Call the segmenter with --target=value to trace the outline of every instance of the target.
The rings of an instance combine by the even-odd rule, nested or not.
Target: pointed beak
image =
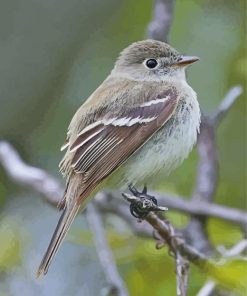
[[[183,55],[179,61],[174,64],[174,65],[181,66],[186,66],[195,62],[199,60],[199,58],[195,56],[187,56]]]

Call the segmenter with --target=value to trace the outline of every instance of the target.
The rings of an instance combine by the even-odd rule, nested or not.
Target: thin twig
[[[192,196],[191,201],[195,203],[202,201],[206,201],[207,203],[211,203],[213,199],[217,184],[218,180],[218,172],[217,149],[215,139],[215,130],[208,117],[203,116],[200,133],[198,137],[198,142],[197,149],[198,147],[199,160],[197,170],[197,177],[193,195]],[[190,242],[195,245],[197,249],[208,254],[212,253],[212,247],[207,235],[206,230],[206,221],[207,217],[205,216],[192,215],[191,219],[187,227],[188,231],[188,235],[190,235]]]
[[[231,208],[217,204],[209,203],[202,201],[194,202],[186,197],[181,196],[177,196],[170,194],[150,191],[149,193],[157,198],[160,205],[168,206],[169,210],[173,209],[187,214],[201,216],[206,216],[213,217],[226,220],[241,226],[242,227],[247,227],[247,212],[237,209]],[[111,192],[103,192],[96,196],[97,203],[103,211],[108,212],[116,213],[125,219],[128,219],[129,217],[128,211],[126,203],[122,200],[120,200],[120,194],[117,192],[109,193]]]
[[[91,202],[87,207],[86,211],[86,215],[88,223],[92,231],[97,252],[101,265],[106,277],[106,279],[109,285],[109,295],[124,296],[128,295],[127,289],[121,277],[118,272],[115,261],[112,254],[111,250],[107,242],[105,232],[103,225],[103,220],[102,222],[101,216],[96,206]]]
[[[238,242],[238,243],[231,248],[230,249],[226,249],[226,248],[222,246],[218,246],[217,248],[218,252],[220,252],[222,256],[228,257],[232,257],[237,256],[240,254],[244,253],[247,249],[247,239],[245,239]]]
[[[0,141],[0,162],[4,168],[10,179],[19,184],[25,185],[31,187],[33,190],[42,194],[46,200],[48,202],[56,206],[60,200],[63,195],[64,190],[57,180],[45,171],[39,168],[31,166],[25,163],[17,152],[8,142],[4,141]]]
[[[198,137],[198,143],[197,143],[199,158],[197,173],[197,178],[193,195],[192,199],[195,201],[205,201],[209,203],[212,202],[216,188],[218,180],[218,169],[217,150],[215,138],[215,132],[214,127],[211,122],[207,116],[203,116],[202,120],[201,129],[200,133]]]
[[[227,113],[231,108],[238,98],[243,92],[243,90],[242,86],[234,86],[229,90],[220,104],[216,110],[216,112],[211,116],[212,120],[213,121],[215,126],[219,124]]]
[[[178,250],[182,256],[186,257],[189,261],[194,263],[196,265],[200,265],[204,262],[206,263],[208,261],[208,257],[206,256],[202,253],[197,251],[193,246],[189,245],[182,239],[175,235],[174,237],[174,233],[175,233],[174,229],[168,221],[160,219],[157,215],[151,212],[150,213],[145,219],[158,233],[162,239],[164,239],[169,246],[170,246],[175,243],[176,247],[176,250]]]
[[[191,246],[190,246],[183,240],[175,235],[175,231],[171,224],[168,221],[160,219],[157,215],[151,212],[145,219],[157,232],[160,236],[167,244],[169,246],[170,252],[172,252],[176,259],[176,267],[177,289],[177,296],[187,296],[189,264],[188,261],[183,258],[185,257],[191,262],[198,266],[201,266],[206,263],[208,259],[201,253],[200,253],[195,249]]]
[[[239,86],[235,86],[229,91],[223,99],[213,116],[209,116],[203,115],[202,118],[201,130],[198,139],[197,147],[198,149],[199,159],[197,171],[197,177],[193,195],[191,200],[195,203],[203,202],[212,203],[214,198],[218,182],[218,163],[216,139],[215,134],[217,126],[227,112],[233,105],[236,100],[242,93],[242,88]],[[212,253],[212,247],[207,234],[206,230],[207,216],[202,217],[201,215],[193,214],[187,228],[187,232],[190,237],[190,242],[199,250],[208,254]],[[246,222],[244,228],[246,230]]]
[[[202,267],[203,264],[209,264],[209,260],[204,255],[197,252],[194,248],[190,246],[182,239],[177,236],[174,227],[170,223],[162,217],[157,215],[156,212],[163,211],[167,210],[167,209],[158,205],[156,198],[149,194],[145,191],[139,192],[136,188],[132,187],[130,189],[131,194],[124,193],[123,195],[124,199],[130,203],[130,211],[132,215],[140,220],[146,220],[153,228],[156,231],[155,238],[157,238],[159,247],[162,241],[168,245],[170,254],[175,257],[176,267],[177,289],[177,296],[187,296],[188,281],[189,263],[185,258],[187,258],[191,261],[198,266]]]
[[[188,285],[189,266],[189,262],[183,258],[179,252],[176,252],[176,268],[177,286],[177,295],[185,296],[187,295]]]
[[[215,291],[216,283],[212,280],[208,280],[200,290],[197,294],[197,296],[208,296],[213,295],[211,294]]]
[[[171,25],[173,16],[174,5],[175,0],[155,0],[154,2],[153,17],[152,21],[149,23],[147,31],[147,37],[151,39],[158,40],[166,42],[168,38],[168,34],[170,30]]]

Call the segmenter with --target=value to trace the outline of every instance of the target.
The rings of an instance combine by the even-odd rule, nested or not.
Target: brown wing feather
[[[131,126],[115,126],[111,124],[105,126],[104,129],[89,140],[86,145],[80,146],[77,150],[72,160],[72,164],[76,173],[82,173],[82,184],[83,182],[81,197],[77,202],[82,202],[95,188],[98,184],[115,170],[143,145],[153,134],[167,122],[172,115],[177,105],[177,95],[170,96],[166,101],[148,106],[148,108],[141,108],[138,116],[137,109],[130,115],[143,118],[148,115],[149,117],[156,116],[156,119],[149,122],[139,123],[134,124]],[[92,145],[92,149],[87,148]],[[94,128],[91,133],[95,132]],[[80,139],[84,141],[86,139]]]

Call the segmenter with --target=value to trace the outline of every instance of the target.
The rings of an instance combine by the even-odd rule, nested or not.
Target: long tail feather
[[[47,272],[52,260],[55,255],[65,236],[75,217],[80,207],[81,206],[76,203],[74,205],[70,206],[67,208],[65,208],[60,218],[50,243],[44,256],[41,262],[36,275],[38,279],[38,277],[43,274],[45,275]]]

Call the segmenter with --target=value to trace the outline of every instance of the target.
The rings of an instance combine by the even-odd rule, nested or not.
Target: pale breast
[[[196,94],[192,91],[181,99],[176,110],[175,114],[160,130],[156,132],[150,140],[136,153],[111,176],[111,183],[118,184],[121,186],[126,186],[126,184],[132,183],[140,185],[153,183],[168,174],[180,164],[188,155],[196,141],[200,123],[200,109],[196,98]]]

